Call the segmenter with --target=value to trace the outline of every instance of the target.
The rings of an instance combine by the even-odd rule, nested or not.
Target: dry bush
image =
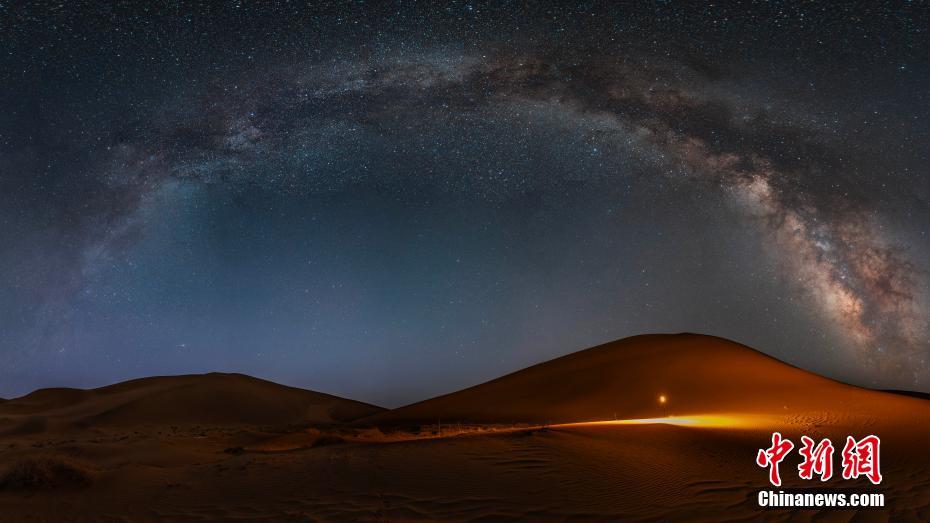
[[[85,468],[62,457],[37,457],[35,458],[24,458],[12,464],[0,477],[0,489],[23,490],[36,490],[83,486],[89,484],[92,480],[92,474]]]
[[[323,434],[314,439],[310,446],[311,448],[315,448],[323,446],[334,445],[345,443],[345,440],[341,437],[333,435]]]

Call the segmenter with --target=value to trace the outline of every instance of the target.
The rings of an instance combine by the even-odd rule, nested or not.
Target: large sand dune
[[[628,338],[557,358],[467,389],[375,415],[359,422],[374,424],[478,422],[510,423],[517,422],[551,423],[725,413],[741,413],[758,415],[799,413],[823,409],[845,413],[852,409],[886,408],[912,404],[889,394],[846,385],[794,367],[738,343],[715,337],[690,334],[646,335]],[[662,395],[667,399],[663,405],[659,400]]]
[[[345,422],[380,411],[378,407],[329,395],[286,386],[239,374],[210,374],[143,378],[91,390],[63,388],[43,389],[0,404],[0,432],[23,433],[114,426],[157,425],[271,425]]]

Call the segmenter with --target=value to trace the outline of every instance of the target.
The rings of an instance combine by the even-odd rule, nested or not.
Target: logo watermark
[[[770,447],[757,450],[756,461],[757,466],[768,469],[769,482],[776,487],[782,486],[781,464],[796,447],[803,460],[797,465],[797,476],[803,480],[812,480],[817,476],[821,483],[833,479],[836,449],[829,437],[817,441],[805,435],[800,438],[801,446],[797,447],[793,441],[782,436],[781,432],[773,432]],[[759,507],[810,507],[838,508],[884,507],[884,493],[845,492],[807,489],[802,491],[763,490],[758,493],[757,502]],[[848,435],[839,455],[840,476],[846,481],[864,477],[874,485],[879,485],[883,480],[880,464],[881,441],[878,436],[871,434],[859,439]]]

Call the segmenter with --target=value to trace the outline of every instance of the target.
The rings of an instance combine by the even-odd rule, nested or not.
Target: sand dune
[[[874,407],[886,410],[891,406],[904,407],[912,403],[890,394],[846,385],[789,365],[743,345],[720,338],[693,334],[635,336],[557,358],[467,389],[371,416],[359,423],[385,424],[453,422],[486,422],[501,423],[524,422],[551,423],[729,412],[779,415],[825,409],[836,411]],[[659,396],[666,396],[666,404],[659,403]]]
[[[281,385],[239,374],[212,374],[143,378],[91,390],[63,388],[45,389],[0,404],[0,429],[17,433],[41,432],[53,427],[58,429],[141,425],[196,424],[255,425],[345,422],[383,410],[378,407],[329,395]]]
[[[271,521],[674,521],[678,520],[927,521],[930,516],[930,458],[924,448],[930,437],[930,401],[919,397],[848,386],[787,365],[744,346],[718,338],[692,335],[649,335],[622,340],[549,361],[475,387],[391,411],[319,393],[286,387],[241,375],[218,374],[140,379],[94,390],[46,389],[0,404],[0,521],[153,521],[228,520]],[[797,442],[801,434],[843,442],[846,436],[881,435],[884,482],[877,487],[864,480],[802,481],[797,475],[797,452],[783,463],[785,488],[822,488],[885,493],[888,507],[860,512],[760,510],[753,495],[768,487],[767,472],[754,464],[757,450],[768,445],[774,429]],[[555,424],[591,420],[666,416],[713,415],[725,420],[754,419],[754,424],[696,426],[666,424]],[[454,429],[456,422],[475,422],[473,433]]]

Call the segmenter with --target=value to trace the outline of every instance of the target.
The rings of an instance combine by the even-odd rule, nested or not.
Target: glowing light
[[[664,395],[660,395],[659,398],[659,403],[661,404],[665,404],[667,400],[666,396]]]
[[[765,416],[732,414],[722,415],[709,415],[673,416],[650,418],[628,419],[582,422],[559,424],[552,427],[595,426],[620,425],[644,425],[659,424],[694,427],[733,428],[745,428],[766,426],[771,424],[772,420]]]

